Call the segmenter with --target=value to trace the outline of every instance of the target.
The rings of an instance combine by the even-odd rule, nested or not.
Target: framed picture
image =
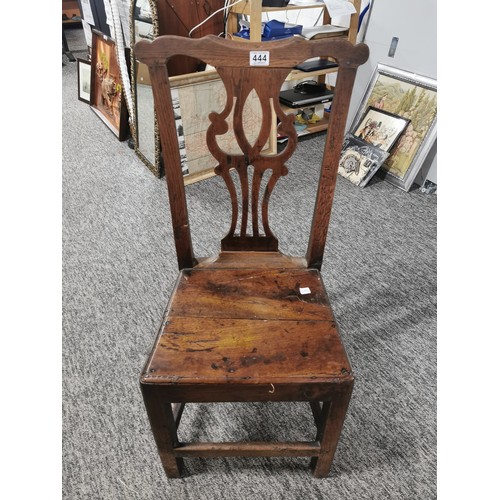
[[[94,111],[113,133],[122,141],[126,139],[128,135],[128,114],[125,101],[123,94],[123,86],[118,63],[115,47],[115,42],[105,35],[96,30],[92,30],[91,84],[90,106]]]
[[[384,151],[389,151],[399,138],[406,128],[410,120],[388,112],[370,106],[367,110],[365,114],[354,133],[354,136],[358,137]]]
[[[91,65],[90,61],[85,60],[81,59],[77,59],[78,71],[77,73],[78,77],[78,99],[86,103],[90,104],[91,84]]]
[[[406,191],[410,189],[414,180],[437,137],[437,84],[436,80],[399,69],[379,64],[372,76],[356,114],[350,132],[354,133],[370,107],[397,115],[410,120],[409,124],[391,149],[389,156],[379,171],[387,181]]]
[[[218,73],[214,70],[173,76],[169,78],[180,153],[181,167],[184,177],[184,183],[187,185],[215,175],[214,171],[218,162],[206,148],[206,135],[211,122],[209,118],[210,112],[221,112],[225,109],[227,97],[225,86]],[[243,117],[243,125],[248,141],[253,144],[259,136],[262,113],[262,107],[256,93],[251,92],[245,103],[245,113]],[[217,142],[220,148],[229,154],[241,154],[232,126],[232,112],[228,120],[228,132],[217,136]],[[263,148],[269,148],[269,140]]]
[[[388,157],[389,153],[366,142],[360,138],[348,133],[345,137],[341,153],[338,173],[354,184],[360,187],[365,187],[373,176]]]

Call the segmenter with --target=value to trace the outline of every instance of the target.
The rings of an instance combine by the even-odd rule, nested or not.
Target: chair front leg
[[[329,472],[338,443],[350,400],[352,392],[354,380],[351,380],[338,386],[334,399],[323,403],[321,413],[316,440],[320,442],[320,452],[319,457],[314,457],[311,462],[314,477],[319,478],[327,477]]]
[[[174,456],[173,448],[178,445],[178,440],[174,415],[172,409],[171,403],[163,398],[161,387],[154,387],[142,383],[141,388],[145,405],[153,434],[158,450],[163,467],[168,478],[180,478],[183,465],[183,459]]]

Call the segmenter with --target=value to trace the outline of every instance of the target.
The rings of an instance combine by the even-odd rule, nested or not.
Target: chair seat
[[[278,385],[335,383],[352,378],[350,365],[336,327],[334,316],[319,272],[313,269],[297,268],[265,269],[207,268],[201,267],[181,271],[167,310],[159,336],[141,377],[143,384],[164,384],[188,387],[206,384],[222,386],[229,384],[264,385],[268,394]],[[304,394],[302,399],[312,399],[310,394]]]

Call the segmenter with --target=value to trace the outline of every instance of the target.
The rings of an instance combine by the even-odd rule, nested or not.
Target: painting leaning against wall
[[[410,120],[407,128],[391,149],[389,157],[379,171],[385,173],[385,179],[408,192],[424,160],[436,138],[437,104],[437,84],[435,80],[384,65],[379,64],[371,79],[355,118],[351,130],[355,128],[364,115],[369,106],[386,111]]]
[[[91,64],[91,92],[90,103],[92,108],[101,119],[116,136],[122,141],[127,137],[127,111],[123,97],[123,87],[117,58],[115,48],[115,43],[112,39],[93,29],[92,53]]]

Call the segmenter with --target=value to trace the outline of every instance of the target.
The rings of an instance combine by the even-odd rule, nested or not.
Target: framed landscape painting
[[[409,121],[405,130],[394,144],[387,159],[378,172],[389,182],[406,191],[410,189],[414,180],[437,137],[437,82],[433,79],[381,64],[379,64],[373,75],[353,121],[350,132],[355,134],[369,108],[391,113]]]

